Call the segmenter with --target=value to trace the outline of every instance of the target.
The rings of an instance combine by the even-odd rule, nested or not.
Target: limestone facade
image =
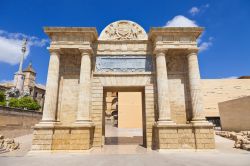
[[[197,56],[198,50],[196,41],[202,32],[203,28],[151,28],[148,35],[141,26],[131,21],[122,20],[110,24],[104,29],[98,39],[98,36],[95,28],[57,27],[46,27],[44,30],[52,40],[49,48],[50,54],[50,61],[49,66],[44,109],[42,121],[35,126],[34,136],[32,150],[85,150],[94,147],[101,147],[104,143],[103,138],[105,135],[103,128],[105,111],[103,102],[105,98],[104,91],[108,88],[119,89],[124,88],[128,90],[140,89],[143,95],[143,116],[142,120],[143,128],[144,146],[148,148],[157,149],[181,149],[185,148],[198,149],[209,149],[214,148],[214,140],[213,125],[206,121],[203,106],[202,89]]]
[[[233,131],[237,132],[244,131],[250,131],[250,120],[249,122],[250,114],[250,110],[249,112],[250,104],[250,96],[246,96],[248,97],[242,97],[237,99],[231,100],[224,102],[219,103],[219,109],[221,121],[221,126],[223,131]]]
[[[202,79],[202,87],[204,104],[204,108],[206,117],[220,117],[219,108],[219,103],[224,102],[231,100],[238,99],[244,97],[250,96],[250,80],[249,78],[247,79]]]

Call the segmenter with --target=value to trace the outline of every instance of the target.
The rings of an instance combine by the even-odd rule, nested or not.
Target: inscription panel
[[[152,70],[152,58],[150,55],[138,56],[125,55],[121,56],[96,56],[96,66],[95,70],[99,72],[151,72]]]

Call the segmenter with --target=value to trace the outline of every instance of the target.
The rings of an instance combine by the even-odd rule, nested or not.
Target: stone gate
[[[102,139],[103,125],[103,92],[105,87],[114,88],[121,87],[125,88],[138,87],[144,90],[144,111],[143,134],[145,138],[145,147],[155,149],[210,149],[214,148],[214,135],[213,126],[205,120],[202,97],[199,68],[197,56],[198,50],[197,43],[197,39],[203,31],[201,27],[183,28],[177,28],[163,27],[151,28],[148,35],[141,26],[134,22],[125,20],[121,20],[110,24],[102,31],[99,37],[95,28],[85,27],[45,27],[44,31],[51,38],[51,43],[49,48],[50,56],[44,109],[42,121],[35,126],[33,141],[32,150],[85,150],[94,147],[100,147],[104,144]]]

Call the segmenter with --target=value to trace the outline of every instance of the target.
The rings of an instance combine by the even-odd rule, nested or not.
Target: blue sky
[[[92,26],[97,28],[99,34],[105,26],[114,21],[121,20],[131,20],[138,23],[148,32],[150,27],[165,26],[167,22],[173,20],[177,16],[181,15],[193,21],[194,24],[205,27],[205,31],[199,43],[203,50],[199,55],[200,69],[202,78],[227,78],[245,75],[250,75],[250,1],[246,0],[215,0],[211,1],[201,0],[164,0],[160,1],[156,0],[152,1],[140,0],[141,1],[131,0],[122,1],[116,0],[109,1],[71,0],[15,0],[0,0],[0,81],[2,82],[14,79],[13,75],[18,69],[19,50],[22,37],[28,36],[30,39],[29,51],[24,63],[25,68],[31,61],[37,73],[37,82],[42,84],[46,83],[47,72],[49,59],[49,54],[46,48],[48,46],[47,37],[44,33],[42,28],[45,26]]]

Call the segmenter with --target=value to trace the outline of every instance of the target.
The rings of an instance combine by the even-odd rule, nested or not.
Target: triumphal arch
[[[142,117],[133,119],[141,121],[143,130],[143,147],[155,149],[214,149],[214,133],[213,126],[206,121],[203,110],[203,104],[197,55],[198,51],[197,40],[204,28],[196,27],[189,28],[175,27],[161,27],[151,28],[148,33],[137,23],[125,20],[110,23],[98,36],[96,28],[90,27],[45,27],[44,32],[52,39],[49,47],[50,57],[47,81],[45,102],[42,121],[34,127],[34,133],[32,150],[85,150],[95,147],[100,147],[105,144],[104,140],[105,134],[104,129],[105,103],[104,92],[111,90],[133,92],[140,92],[142,97]],[[129,109],[131,114],[132,105]]]

